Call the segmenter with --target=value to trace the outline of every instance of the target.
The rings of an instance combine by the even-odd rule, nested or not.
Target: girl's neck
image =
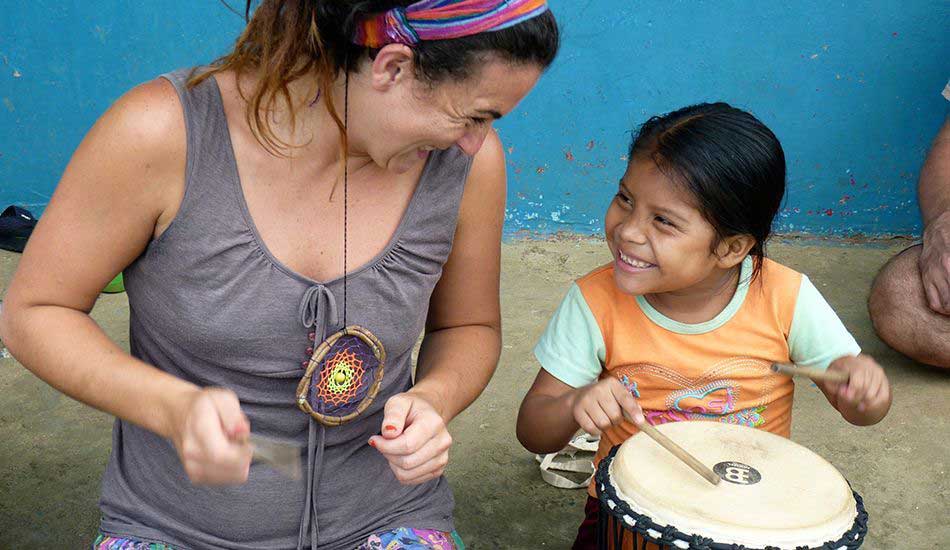
[[[732,268],[724,270],[716,269],[705,279],[697,284],[687,288],[673,291],[645,295],[644,297],[653,308],[670,319],[683,323],[692,324],[704,323],[713,319],[725,309],[735,295],[738,285],[742,263]]]

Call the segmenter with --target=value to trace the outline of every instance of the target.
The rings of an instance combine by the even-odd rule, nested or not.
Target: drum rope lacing
[[[600,463],[595,474],[595,487],[601,507],[599,518],[598,535],[598,548],[622,548],[624,533],[635,532],[641,537],[634,542],[634,550],[647,549],[647,542],[659,545],[662,550],[781,550],[777,547],[752,548],[742,545],[718,543],[702,536],[680,532],[674,526],[657,524],[649,516],[633,511],[617,494],[609,479],[609,467],[620,447],[616,445]],[[819,547],[800,546],[795,550],[854,550],[860,547],[867,532],[868,515],[863,505],[863,500],[859,494],[852,491],[855,500],[857,513],[853,526],[836,541],[829,541]]]

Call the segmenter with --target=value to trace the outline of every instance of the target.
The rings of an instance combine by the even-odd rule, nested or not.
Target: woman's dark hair
[[[754,260],[753,276],[759,273],[774,218],[780,208],[785,192],[786,167],[783,149],[773,132],[750,113],[720,102],[692,105],[663,115],[652,117],[641,126],[630,147],[629,158],[651,159],[666,176],[686,188],[696,200],[700,211],[717,233],[716,246],[721,239],[736,235],[750,235],[756,241],[750,252]]]
[[[265,113],[280,99],[289,105],[292,123],[296,107],[291,102],[288,84],[305,76],[316,76],[321,92],[345,142],[345,131],[328,91],[341,71],[356,69],[360,60],[367,56],[372,58],[379,51],[352,44],[357,22],[365,16],[412,4],[416,0],[261,0],[252,13],[253,0],[247,0],[245,11],[247,26],[230,53],[217,60],[211,70],[196,75],[189,83],[193,86],[216,73],[232,70],[239,74],[259,69],[263,75],[247,100],[246,116],[249,126],[263,145],[273,151],[289,147],[272,133]],[[554,16],[549,11],[508,28],[449,40],[423,41],[412,46],[415,56],[416,78],[433,85],[449,79],[460,81],[474,74],[480,63],[491,55],[514,64],[532,64],[544,69],[552,63],[559,46],[559,34]]]

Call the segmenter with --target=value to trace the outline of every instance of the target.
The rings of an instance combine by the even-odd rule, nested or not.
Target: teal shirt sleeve
[[[595,382],[601,374],[605,357],[605,348],[603,336],[597,323],[576,282],[570,288],[534,349],[534,354],[544,370],[556,378],[569,385],[576,388]]]
[[[861,351],[856,341],[817,289],[807,277],[803,275],[788,339],[791,361],[796,364],[821,369],[827,369],[831,362],[843,356],[858,355]]]

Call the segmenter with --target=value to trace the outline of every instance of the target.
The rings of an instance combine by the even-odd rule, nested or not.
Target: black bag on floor
[[[37,222],[33,214],[24,208],[15,205],[11,205],[4,210],[0,215],[0,249],[3,249],[21,253],[25,248],[27,241]]]

